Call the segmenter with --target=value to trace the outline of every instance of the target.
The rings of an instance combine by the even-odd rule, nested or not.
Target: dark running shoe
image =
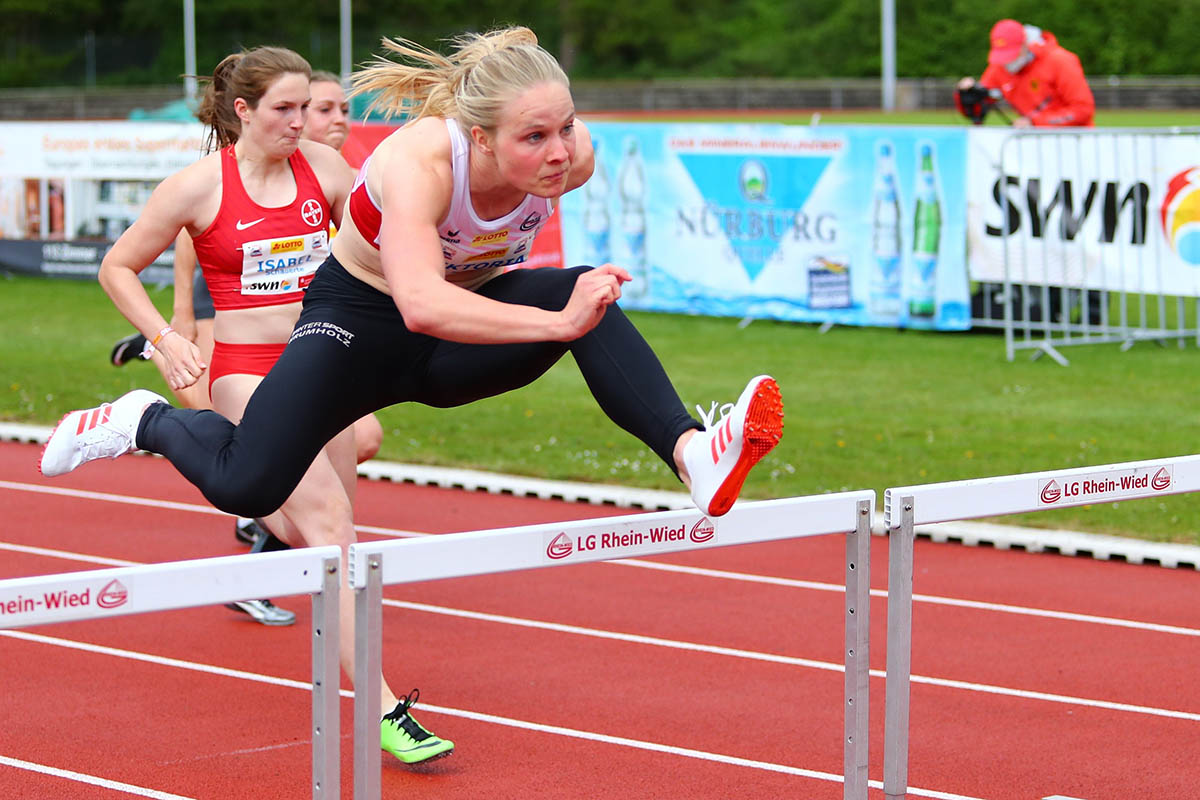
[[[240,542],[251,545],[251,553],[280,551],[290,549],[290,545],[274,535],[262,519],[238,518],[235,523],[235,538]]]
[[[411,714],[410,709],[416,702],[419,696],[419,690],[413,689],[409,695],[402,696],[394,709],[381,719],[381,749],[390,753],[405,764],[413,764],[449,756],[454,750],[454,742],[439,738],[415,720]]]
[[[277,607],[269,600],[258,600],[239,601],[225,605],[227,608],[246,614],[259,623],[270,626],[288,626],[294,624],[296,618],[293,612]]]
[[[254,519],[238,517],[235,521],[234,533],[237,540],[242,543],[248,545],[253,545],[257,537],[260,530],[261,530]]]
[[[120,367],[141,356],[147,343],[146,338],[140,333],[136,332],[117,341],[112,348],[110,355],[110,361],[113,366]]]

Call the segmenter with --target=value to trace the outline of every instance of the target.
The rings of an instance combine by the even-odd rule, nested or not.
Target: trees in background
[[[354,63],[362,63],[378,50],[380,36],[404,36],[430,45],[459,32],[515,23],[529,25],[576,79],[720,77],[876,77],[880,69],[880,0],[463,0],[409,2],[353,0]],[[1194,31],[1200,29],[1200,4],[1193,0],[1093,0],[1084,8],[1074,0],[1002,0],[987,4],[966,0],[897,0],[897,73],[904,77],[954,77],[981,72],[987,51],[989,29],[996,18],[1011,17],[1052,30],[1093,75],[1200,74],[1200,49],[1193,44]],[[0,87],[109,84],[146,85],[176,82],[183,70],[182,0],[0,0]],[[316,67],[335,70],[340,66],[338,4],[332,0],[196,0],[198,65],[202,75],[229,51],[261,44],[285,45],[305,55]]]

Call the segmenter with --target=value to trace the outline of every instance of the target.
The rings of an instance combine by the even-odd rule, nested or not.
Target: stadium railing
[[[1172,200],[1169,176],[1200,144],[1200,128],[1043,128],[1013,131],[1000,145],[993,190],[999,207],[991,212],[988,234],[1001,238],[1002,281],[981,281],[971,325],[1004,329],[1007,360],[1013,361],[1017,350],[1029,349],[1067,366],[1064,347],[1087,344],[1117,343],[1125,350],[1142,341],[1200,343],[1196,286],[1188,266],[1195,258],[1189,240],[1171,245],[1178,235],[1188,236],[1187,188]]]

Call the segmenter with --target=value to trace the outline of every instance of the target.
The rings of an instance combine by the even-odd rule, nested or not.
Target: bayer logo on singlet
[[[304,221],[309,225],[313,227],[317,227],[321,225],[324,219],[322,207],[318,201],[310,198],[304,202],[301,208],[301,215]]]

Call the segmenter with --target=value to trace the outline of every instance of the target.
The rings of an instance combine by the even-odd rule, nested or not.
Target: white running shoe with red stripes
[[[782,435],[784,416],[782,399],[778,385],[771,376],[761,375],[751,380],[735,404],[727,404],[721,408],[721,418],[714,423],[718,404],[714,402],[708,412],[697,406],[705,425],[705,430],[697,433],[685,445],[682,456],[691,484],[691,496],[698,508],[711,516],[719,516],[728,512],[736,500],[751,468],[779,443]]]
[[[43,476],[52,477],[68,473],[83,463],[100,458],[115,458],[138,449],[135,440],[136,432],[145,408],[156,402],[166,403],[165,398],[148,390],[139,389],[130,392],[112,402],[94,408],[71,412],[63,417],[51,434],[42,452],[39,468]]]

